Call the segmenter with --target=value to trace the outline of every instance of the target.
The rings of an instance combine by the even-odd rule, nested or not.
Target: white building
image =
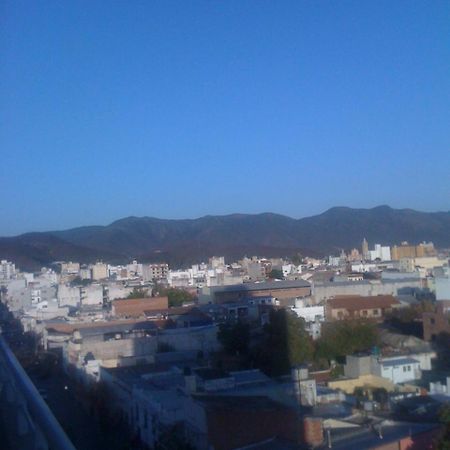
[[[84,306],[90,305],[92,306],[96,305],[98,306],[103,304],[103,286],[98,284],[93,284],[80,288],[81,301],[81,305]]]
[[[9,280],[15,277],[16,273],[16,271],[15,264],[6,260],[1,260],[0,265],[0,280]]]
[[[379,244],[375,244],[374,249],[369,251],[369,259],[372,261],[378,259],[382,261],[389,261],[391,260],[391,256],[390,247],[388,246],[382,246]]]
[[[108,301],[111,301],[117,299],[122,299],[127,297],[133,290],[133,288],[124,286],[122,283],[109,283],[106,285],[107,297]]]
[[[167,263],[163,263],[155,264],[149,264],[143,265],[142,270],[142,276],[144,281],[151,281],[155,279],[158,280],[166,279],[169,272],[169,267]]]
[[[133,261],[132,264],[128,264],[126,267],[127,270],[129,275],[130,276],[134,278],[138,277],[142,277],[143,273],[143,265],[138,263],[137,261]]]
[[[444,300],[450,300],[450,272],[448,267],[444,272],[444,276],[439,276],[435,278],[436,301],[437,300],[439,301]]]
[[[78,307],[81,301],[80,288],[78,287],[71,287],[70,285],[62,284],[58,284],[58,289],[57,296],[59,307],[66,306]]]
[[[421,379],[420,362],[414,358],[408,357],[396,357],[394,358],[384,358],[380,360],[378,365],[375,369],[375,375],[377,375],[390,380],[395,384]]]

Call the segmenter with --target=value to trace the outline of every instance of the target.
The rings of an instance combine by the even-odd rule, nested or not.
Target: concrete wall
[[[362,375],[367,375],[371,373],[372,365],[372,355],[362,356],[357,356],[347,355],[346,358],[346,363],[344,367],[344,373],[346,377],[352,378],[356,378]]]
[[[440,300],[450,300],[450,277],[437,277],[435,278],[436,300],[442,301]]]
[[[318,303],[329,298],[341,295],[356,295],[365,296],[388,295],[397,295],[409,290],[410,289],[420,289],[422,284],[420,279],[412,279],[410,280],[391,280],[383,282],[359,282],[357,281],[345,283],[314,283],[312,294],[316,303]]]
[[[59,306],[71,306],[75,307],[79,306],[81,298],[80,295],[80,289],[77,287],[71,287],[67,285],[63,284],[59,284],[58,287],[57,295]]]

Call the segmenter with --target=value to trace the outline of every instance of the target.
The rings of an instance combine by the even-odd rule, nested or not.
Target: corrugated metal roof
[[[411,358],[401,358],[399,359],[389,360],[385,361],[381,361],[380,364],[385,367],[389,367],[396,366],[412,364],[417,364],[420,362],[415,359]]]

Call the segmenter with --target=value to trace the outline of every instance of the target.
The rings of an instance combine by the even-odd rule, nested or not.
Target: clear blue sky
[[[105,224],[127,215],[188,218],[209,214],[270,211],[300,217],[319,213],[332,206],[371,207],[380,204],[431,211],[450,209],[450,1],[283,1],[279,0],[169,1],[39,1],[5,0],[0,7],[0,120],[1,157],[0,162],[0,235],[9,235],[34,230],[60,229],[89,224]]]

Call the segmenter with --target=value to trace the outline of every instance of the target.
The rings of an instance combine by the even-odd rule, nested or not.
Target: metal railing
[[[0,388],[1,402],[0,409],[3,414],[2,419],[10,419],[8,426],[11,435],[21,443],[19,448],[28,449],[75,450],[74,446],[69,439],[49,408],[5,341],[0,331]],[[12,448],[17,448],[17,442],[11,442]]]

